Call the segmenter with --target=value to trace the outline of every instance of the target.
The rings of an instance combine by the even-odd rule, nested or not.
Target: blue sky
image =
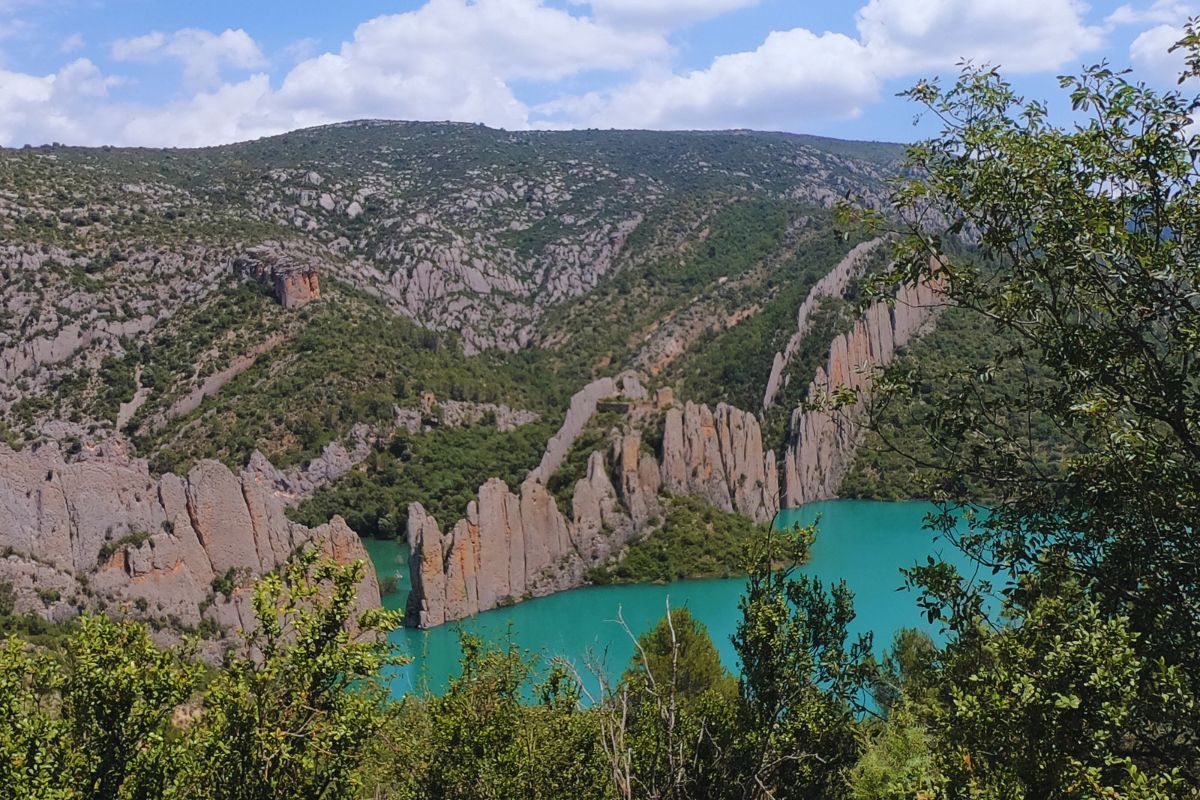
[[[1200,0],[1140,0],[1085,3],[1080,0],[432,0],[285,3],[274,0],[0,0],[0,145],[49,142],[190,146],[242,140],[307,126],[363,117],[473,121],[510,129],[578,127],[697,128],[757,128],[870,139],[909,141],[927,131],[913,125],[914,108],[893,96],[922,76],[952,75],[960,57],[999,64],[1025,94],[1054,99],[1057,75],[1106,58],[1165,88],[1181,63],[1165,52],[1187,18],[1200,12]]]

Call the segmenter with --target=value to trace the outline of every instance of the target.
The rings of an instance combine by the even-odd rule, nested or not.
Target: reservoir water
[[[735,672],[739,667],[730,639],[740,617],[738,606],[746,581],[740,579],[683,581],[674,584],[585,587],[487,612],[465,621],[427,631],[403,629],[392,634],[392,642],[413,661],[395,670],[391,678],[393,696],[424,690],[439,692],[459,670],[458,626],[498,645],[512,643],[526,653],[569,659],[585,677],[600,668],[611,677],[623,671],[634,651],[633,642],[617,621],[620,617],[636,636],[652,627],[664,615],[668,602],[674,608],[685,606],[705,624],[727,668]],[[843,500],[810,504],[781,514],[778,525],[807,524],[821,518],[810,561],[801,570],[828,583],[844,579],[854,592],[857,616],[851,632],[874,631],[876,648],[881,650],[901,627],[918,627],[937,637],[940,632],[926,624],[912,592],[905,590],[900,569],[924,562],[931,555],[944,558],[968,573],[972,567],[954,546],[923,527],[926,516],[935,508],[929,503]],[[388,608],[403,608],[408,586],[405,547],[394,541],[366,540],[367,548],[380,576],[396,575],[398,590],[383,597]]]

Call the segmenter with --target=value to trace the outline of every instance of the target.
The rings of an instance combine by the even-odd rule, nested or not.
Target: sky
[[[912,141],[932,131],[913,104],[894,95],[925,77],[953,78],[962,58],[998,66],[1025,95],[1065,105],[1055,77],[1106,60],[1163,89],[1173,86],[1183,58],[1168,51],[1189,16],[1200,15],[1200,0],[1141,0],[1084,3],[1080,0],[445,0],[288,0],[0,0],[0,146],[62,143],[190,147],[247,140],[309,126],[362,118],[467,121],[513,130],[536,128],[760,129],[888,141]]]

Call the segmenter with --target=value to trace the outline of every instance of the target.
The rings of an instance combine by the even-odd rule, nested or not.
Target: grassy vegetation
[[[613,277],[583,297],[550,311],[539,326],[544,339],[554,342],[550,363],[564,374],[589,375],[612,364],[624,364],[643,344],[645,335],[670,316],[702,296],[721,295],[718,304],[749,303],[748,297],[722,285],[727,280],[744,276],[755,286],[770,273],[756,269],[790,245],[789,231],[799,218],[822,212],[804,204],[759,194],[747,196],[704,195],[681,200],[669,211],[650,215],[627,242],[628,263]]]
[[[756,409],[760,406],[772,366],[772,356],[783,349],[794,332],[796,311],[817,281],[831,270],[859,240],[846,241],[839,232],[830,227],[821,229],[801,243],[796,251],[747,294],[746,302],[761,300],[761,311],[738,325],[717,333],[710,333],[673,365],[669,375],[677,377],[686,396],[706,403],[726,402],[744,409]],[[807,340],[819,348],[827,346],[835,331],[849,325],[848,319],[836,326],[818,318]],[[802,355],[794,361],[790,371],[792,382],[807,386],[816,367]],[[853,283],[845,298],[851,302],[856,299],[857,288]]]
[[[0,641],[11,641],[23,640],[37,646],[57,651],[65,639],[73,629],[73,625],[55,623],[33,613],[15,613],[15,593],[12,584],[6,581],[0,581]],[[44,603],[58,601],[57,593],[50,590],[44,590],[38,594]]]
[[[525,425],[507,434],[487,425],[457,429],[443,428],[415,435],[402,432],[385,448],[372,453],[363,466],[330,486],[320,490],[291,514],[293,519],[309,526],[324,523],[335,514],[341,514],[359,535],[389,538],[404,534],[408,503],[420,501],[445,531],[465,515],[467,504],[476,498],[479,486],[491,477],[499,477],[515,489],[539,460],[546,441],[556,426],[544,421]]]
[[[665,517],[660,528],[630,545],[625,556],[617,563],[590,570],[588,580],[598,584],[657,582],[668,582],[685,579],[720,578],[744,574],[747,544],[767,532],[767,526],[758,524],[743,516],[719,510],[700,499],[689,497],[665,498]]]
[[[457,337],[424,329],[355,291],[330,283],[323,301],[304,310],[305,326],[202,404],[195,413],[179,419],[160,432],[138,442],[143,451],[159,453],[153,466],[162,471],[183,469],[197,458],[214,457],[240,467],[258,447],[279,467],[295,464],[318,455],[326,444],[347,434],[354,424],[362,422],[391,426],[394,407],[417,407],[423,392],[432,391],[440,398],[501,403],[557,414],[574,388],[541,369],[537,354],[509,355],[493,353],[464,357]]]

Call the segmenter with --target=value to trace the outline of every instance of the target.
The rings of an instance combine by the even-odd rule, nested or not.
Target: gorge
[[[582,585],[587,570],[611,560],[636,536],[651,535],[660,517],[659,494],[698,496],[717,507],[766,524],[774,519],[783,497],[786,509],[834,497],[842,474],[852,460],[859,436],[858,419],[868,401],[872,371],[886,364],[930,321],[938,306],[937,286],[902,287],[893,304],[875,303],[847,333],[834,338],[827,361],[808,390],[809,401],[820,404],[841,388],[854,390],[857,402],[849,408],[798,408],[793,412],[783,478],[778,475],[776,454],[764,450],[760,426],[754,415],[721,403],[714,410],[691,402],[666,408],[661,453],[645,452],[638,431],[614,436],[611,451],[595,450],[588,458],[586,476],[574,485],[569,520],[545,488],[545,483],[600,398],[618,389],[611,380],[592,385],[574,397],[564,428],[552,441],[540,466],[521,484],[518,496],[497,478],[485,483],[463,519],[444,535],[418,502],[409,508],[407,533],[412,587],[408,610],[411,623],[428,628],[504,605]],[[634,374],[621,377],[623,395],[637,399],[647,396]]]

